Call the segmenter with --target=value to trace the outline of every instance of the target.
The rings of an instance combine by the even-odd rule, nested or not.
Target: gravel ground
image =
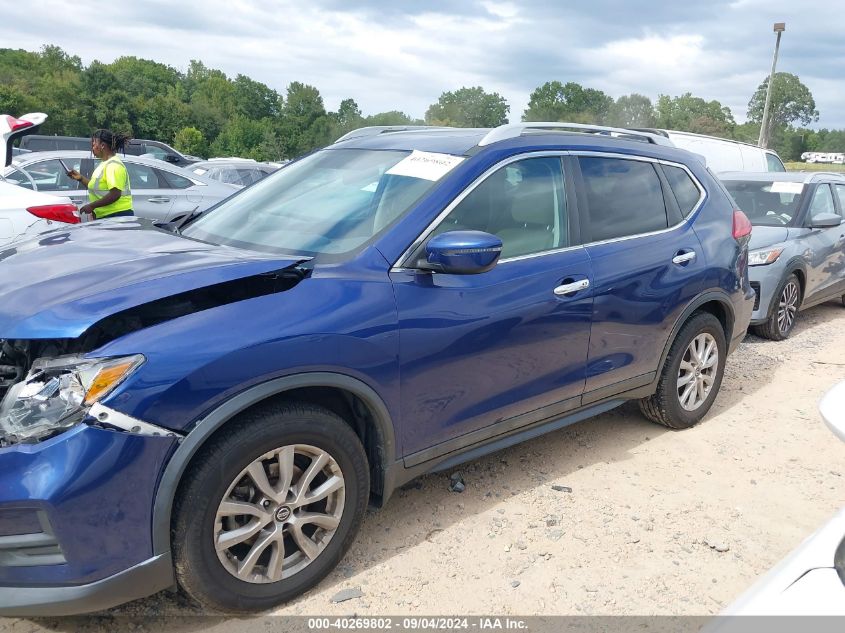
[[[464,465],[459,472],[467,488],[461,494],[449,490],[452,471],[422,477],[394,495],[385,509],[369,511],[355,545],[340,565],[320,586],[275,612],[279,615],[422,615],[426,614],[573,615],[704,615],[717,613],[845,503],[845,447],[825,428],[817,412],[818,399],[831,385],[845,378],[845,310],[833,302],[803,313],[790,340],[775,343],[750,336],[729,360],[720,395],[703,424],[677,433],[646,422],[631,403],[601,416]],[[91,617],[78,619],[0,620],[0,631],[106,631],[123,628],[158,630],[157,615],[190,616],[199,614],[180,597],[165,593]],[[189,618],[180,626],[167,625],[168,630],[256,630],[246,619],[202,625]],[[359,596],[337,603],[331,600],[344,590]]]

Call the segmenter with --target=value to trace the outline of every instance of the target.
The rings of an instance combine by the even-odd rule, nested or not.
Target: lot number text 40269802
[[[379,631],[388,630],[413,630],[417,631],[446,630],[527,630],[527,625],[524,620],[516,618],[488,617],[405,617],[401,618],[381,617],[308,618],[308,630],[329,630],[334,629]]]

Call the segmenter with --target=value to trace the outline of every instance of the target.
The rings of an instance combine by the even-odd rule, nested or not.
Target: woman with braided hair
[[[68,176],[88,187],[89,195],[89,203],[80,208],[80,213],[92,214],[94,219],[110,218],[122,216],[133,216],[130,182],[126,167],[116,154],[123,149],[129,137],[100,128],[92,136],[92,153],[101,160],[90,179],[85,177],[75,170],[69,170]]]

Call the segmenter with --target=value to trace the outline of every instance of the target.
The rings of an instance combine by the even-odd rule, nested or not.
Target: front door
[[[805,292],[805,300],[821,299],[838,291],[842,285],[845,262],[845,224],[830,228],[810,228],[810,232],[803,240],[807,246],[804,256],[807,263],[807,280]],[[831,185],[824,183],[816,185],[807,213],[806,226],[812,227],[814,217],[824,215],[839,214],[834,201]]]
[[[504,243],[500,262],[487,273],[475,275],[433,274],[404,269],[391,272],[399,312],[402,427],[402,445],[407,464],[411,465],[579,406],[584,383],[591,310],[590,264],[586,253],[573,233],[560,157],[549,156],[517,160],[492,172],[457,203],[430,235],[456,230],[481,230],[498,235]]]

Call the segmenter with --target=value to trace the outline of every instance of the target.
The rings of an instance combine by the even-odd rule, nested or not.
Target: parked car
[[[55,223],[76,223],[80,221],[76,206],[67,198],[27,190],[12,183],[6,183],[0,176],[0,248],[24,235],[33,235],[53,228]],[[47,117],[42,113],[31,113],[18,118],[7,115],[0,115],[0,147],[7,166],[14,155],[12,142],[24,134],[37,128]]]
[[[749,275],[755,294],[755,306],[752,318],[752,330],[758,335],[774,340],[783,340],[792,331],[798,312],[832,299],[845,301],[845,227],[842,223],[845,216],[845,176],[832,173],[734,173],[720,174],[723,183],[754,226],[750,244]]]
[[[170,233],[136,217],[63,229],[49,246],[28,243],[4,257],[0,271],[0,390],[0,514],[3,518],[4,558],[0,558],[0,613],[51,615],[100,609],[177,585],[206,607],[229,612],[261,611],[300,594],[329,574],[353,542],[369,500],[381,505],[405,482],[596,415],[635,399],[648,419],[677,430],[701,421],[718,394],[727,357],[744,338],[754,299],[747,278],[747,242],[752,226],[701,162],[650,134],[556,123],[524,123],[483,130],[359,131],[356,137],[309,154]]]
[[[184,167],[201,160],[199,157],[183,154],[166,144],[158,141],[143,139],[132,139],[125,145],[125,153],[131,155],[152,157],[175,165]],[[20,140],[19,148],[33,152],[56,151],[91,151],[91,137],[78,137],[39,135],[27,135]]]
[[[711,136],[672,130],[643,128],[666,137],[676,146],[702,156],[711,170],[717,173],[731,171],[762,172],[782,172],[786,171],[784,164],[778,155],[774,150],[766,149],[747,143]]]
[[[132,156],[120,156],[128,171],[135,215],[159,221],[169,221],[197,210],[204,210],[234,193],[239,188],[210,180],[174,166],[168,165],[154,159]],[[35,152],[14,159],[12,165],[3,172],[5,180],[33,190],[66,196],[78,204],[84,204],[88,198],[87,189],[78,182],[68,177],[62,163],[89,177],[99,161],[87,152],[75,151]]]
[[[809,537],[797,548],[722,612],[720,616],[845,616],[845,507],[827,523]],[[825,423],[838,438],[845,441],[845,382],[840,382],[823,397],[819,407]],[[748,619],[738,618],[720,618],[707,633],[749,630],[740,626]],[[829,620],[830,630],[834,630],[836,622]],[[819,617],[815,620],[805,619],[805,623],[824,620]],[[810,630],[818,630],[810,625]]]
[[[279,168],[268,164],[246,159],[210,159],[210,160],[197,162],[190,166],[189,170],[197,175],[217,181],[242,187],[250,185],[264,178]]]

